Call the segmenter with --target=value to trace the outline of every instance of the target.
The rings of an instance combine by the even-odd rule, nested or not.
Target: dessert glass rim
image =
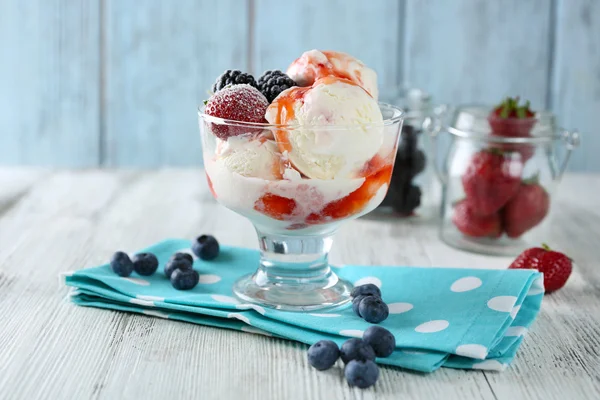
[[[401,108],[384,102],[377,102],[380,108],[392,110],[393,114],[390,118],[384,119],[382,123],[374,123],[356,124],[342,125],[320,124],[300,125],[302,124],[280,124],[258,123],[225,119],[209,115],[204,112],[206,105],[198,106],[198,113],[199,117],[206,121],[218,124],[252,128],[260,128],[267,129],[272,128],[279,129],[318,128],[320,130],[341,131],[356,128],[357,126],[368,129],[375,128],[381,128],[393,125],[405,118],[406,114]]]

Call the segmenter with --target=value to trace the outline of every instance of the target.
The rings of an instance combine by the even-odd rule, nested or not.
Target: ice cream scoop
[[[374,70],[368,67],[361,61],[345,53],[333,51],[327,51],[311,50],[304,53],[288,67],[286,74],[296,82],[299,86],[309,86],[319,79],[328,76],[334,76],[350,80],[365,89],[374,99],[378,99],[377,76]]]
[[[231,137],[226,141],[221,141],[217,147],[217,152],[216,163],[221,164],[230,171],[234,172],[246,177],[260,178],[266,180],[275,180],[282,179],[282,172],[281,155],[274,141],[269,139],[266,134],[254,135],[250,134],[241,136]]]
[[[352,81],[333,76],[329,76],[315,81],[311,87],[296,87],[288,89],[280,94],[267,109],[266,118],[270,124],[290,125],[289,129],[274,130],[275,136],[280,152],[287,157],[294,167],[307,177],[317,179],[326,179],[353,178],[362,176],[367,163],[378,153],[383,141],[383,118],[377,102],[360,86]]]

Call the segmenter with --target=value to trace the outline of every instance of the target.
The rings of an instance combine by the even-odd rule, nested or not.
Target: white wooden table
[[[565,289],[545,298],[542,311],[511,366],[503,373],[441,369],[428,375],[383,366],[380,379],[374,388],[363,391],[348,387],[338,369],[319,373],[306,364],[306,346],[283,340],[148,317],[75,306],[67,302],[57,278],[58,272],[104,263],[116,249],[134,250],[166,237],[193,237],[202,232],[213,233],[226,244],[256,247],[255,234],[249,222],[215,203],[209,193],[201,170],[124,171],[58,171],[0,168],[0,399],[181,399],[411,399],[599,399],[600,391],[600,175],[568,175],[557,193],[555,223],[547,242],[571,255],[578,263]],[[450,249],[438,240],[435,223],[378,221],[365,218],[345,225],[337,236],[331,260],[338,263],[391,264],[505,268],[511,259],[479,256]]]

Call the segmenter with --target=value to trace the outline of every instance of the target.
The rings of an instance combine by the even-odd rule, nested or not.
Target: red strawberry
[[[502,216],[504,229],[508,236],[512,238],[516,238],[537,225],[543,220],[548,213],[550,204],[549,194],[537,182],[537,177],[532,180],[524,181],[521,185],[516,195],[507,203],[502,212]]]
[[[509,97],[503,102],[492,110],[488,117],[488,121],[492,130],[492,134],[501,136],[514,137],[528,137],[536,121],[534,112],[529,107],[530,104],[528,100],[523,106],[519,106],[519,97],[513,98]]]
[[[467,169],[462,177],[462,181],[466,197],[466,201],[469,203],[471,211],[475,214],[483,216],[492,215],[499,211],[516,193],[519,188],[523,165],[519,159],[510,156],[510,154],[504,154],[497,151],[482,150],[474,155]]]
[[[468,204],[464,199],[455,205],[452,220],[456,227],[464,234],[471,237],[488,237],[497,238],[501,236],[502,232],[501,219],[499,214],[493,214],[489,216],[479,216],[473,213]]]
[[[550,293],[563,287],[568,279],[572,271],[572,260],[564,254],[552,250],[547,246],[543,244],[543,248],[531,248],[521,253],[509,267],[509,269],[535,269],[544,274],[544,284],[546,293]]]
[[[247,84],[241,84],[228,87],[217,92],[207,101],[205,109],[205,114],[227,120],[255,123],[266,123],[265,117],[265,113],[269,103],[262,93],[255,88]],[[261,128],[254,129],[241,126],[228,125],[221,122],[211,121],[210,126],[214,135],[223,140],[227,140],[228,137],[235,136],[242,134],[261,131]]]

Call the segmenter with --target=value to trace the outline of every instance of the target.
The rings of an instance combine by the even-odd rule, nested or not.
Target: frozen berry
[[[283,72],[278,70],[269,70],[264,72],[258,81],[258,88],[263,95],[264,95],[270,103],[282,92],[287,89],[292,87],[297,86],[296,82]]]
[[[243,84],[247,84],[254,87],[257,87],[257,84],[254,78],[251,74],[241,72],[240,70],[227,70],[219,76],[213,86],[213,94],[223,89],[228,86],[238,85]]]
[[[217,92],[207,101],[205,109],[205,114],[222,119],[242,122],[255,123],[266,123],[264,116],[269,103],[265,97],[254,87],[247,84],[243,84],[228,87]],[[212,133],[220,139],[225,140],[230,137],[248,133],[260,132],[263,128],[251,128],[220,121],[211,121],[210,126]]]
[[[352,360],[374,360],[376,356],[374,351],[372,347],[361,339],[356,338],[352,338],[343,343],[340,349],[340,356],[343,362],[346,364]]]
[[[137,274],[145,276],[149,276],[155,273],[158,267],[159,263],[157,258],[154,254],[150,253],[140,253],[133,256],[133,266],[134,270]]]
[[[309,364],[318,370],[326,370],[333,366],[339,357],[340,351],[336,343],[330,340],[321,340],[309,347],[307,355]]]
[[[362,389],[367,388],[375,384],[379,376],[379,370],[375,362],[368,360],[365,361],[353,360],[344,368],[344,374],[347,381],[351,386],[355,386]]]
[[[132,262],[129,256],[125,253],[121,251],[117,251],[112,257],[110,262],[110,266],[113,272],[118,275],[122,277],[126,277],[130,276],[133,271],[134,267]]]
[[[200,235],[192,245],[192,250],[196,256],[203,260],[211,260],[217,257],[219,253],[220,249],[219,244],[215,237],[208,235]]]
[[[353,289],[351,293],[351,297],[358,297],[356,296],[361,295],[374,296],[381,297],[381,292],[379,288],[375,285],[373,284],[363,284],[365,285],[355,286]]]
[[[362,339],[372,347],[377,357],[387,357],[392,354],[395,348],[396,344],[395,337],[391,332],[384,328],[379,326],[374,325],[365,330]]]
[[[194,288],[198,284],[199,280],[199,276],[198,272],[192,269],[176,269],[172,274],[170,278],[171,283],[174,288],[178,290],[189,290]]]
[[[192,269],[193,263],[193,258],[189,254],[185,253],[175,253],[170,259],[167,263],[164,268],[164,272],[167,278],[171,278],[171,276],[175,270],[179,269],[183,270],[187,270]]]
[[[389,310],[388,306],[384,303],[382,299],[374,296],[369,296],[361,301],[359,307],[359,312],[362,318],[366,321],[372,323],[379,323],[383,321],[387,318],[389,314]]]

